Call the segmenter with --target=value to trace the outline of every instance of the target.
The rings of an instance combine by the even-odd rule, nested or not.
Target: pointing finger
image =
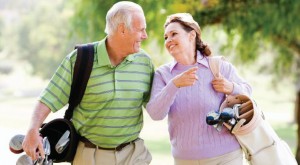
[[[198,69],[197,65],[196,67],[193,67],[189,69],[186,71],[184,72],[188,74],[191,73],[192,73],[198,70]]]

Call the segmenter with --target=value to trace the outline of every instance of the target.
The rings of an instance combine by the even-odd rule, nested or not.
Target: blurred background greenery
[[[143,48],[149,53],[157,67],[171,59],[163,46],[163,25],[167,15],[177,12],[188,12],[192,14],[202,28],[202,39],[212,48],[213,54],[223,55],[238,68],[240,74],[250,82],[254,90],[253,96],[281,138],[286,140],[296,155],[297,151],[297,143],[298,115],[300,90],[300,19],[298,15],[300,7],[300,1],[288,0],[169,0],[162,1],[155,0],[136,0],[143,8],[145,12],[147,23],[148,40],[143,44]],[[116,0],[75,0],[71,1],[61,0],[44,1],[34,0],[0,0],[0,112],[2,112],[0,129],[5,132],[6,141],[1,142],[1,146],[7,146],[10,137],[17,132],[24,133],[29,123],[30,115],[37,97],[39,93],[46,84],[63,58],[73,49],[75,44],[96,41],[104,37],[105,15],[108,10]],[[153,122],[145,113],[145,128],[142,134],[154,156],[153,165],[172,164],[167,129],[167,121]],[[4,164],[13,164],[18,156],[12,155],[5,147],[0,149],[0,153],[6,154],[0,157],[0,162],[8,162]],[[55,113],[54,117],[60,115]],[[12,158],[10,162],[7,158]]]

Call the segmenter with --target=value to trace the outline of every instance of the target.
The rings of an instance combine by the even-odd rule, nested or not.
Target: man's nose
[[[147,39],[148,37],[147,32],[145,31],[142,36],[143,39]]]

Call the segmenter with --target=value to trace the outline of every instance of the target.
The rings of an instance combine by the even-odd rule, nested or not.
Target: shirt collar
[[[209,68],[209,66],[207,58],[200,53],[201,52],[197,50],[197,60],[196,58],[197,63],[202,65],[207,68]],[[170,67],[170,71],[171,73],[174,68],[178,63],[175,59],[172,63],[171,61]]]
[[[97,47],[97,58],[98,56],[97,60],[99,61],[97,61],[99,66],[107,66],[111,65],[111,63],[109,59],[106,47],[106,41],[107,37],[106,36],[103,40],[99,41],[99,43]]]
[[[135,56],[137,53],[133,53],[135,54],[131,54],[126,57],[125,60],[130,61],[130,62],[134,60]]]
[[[207,68],[209,68],[208,60],[207,57],[202,55],[200,51],[197,50],[197,61],[200,65],[201,64]]]
[[[103,66],[110,66],[111,64],[106,47],[106,42],[107,38],[106,36],[103,40],[99,41],[99,43],[97,49],[98,64],[100,67]],[[135,57],[135,55],[139,53],[140,52],[132,54],[131,54],[126,57],[125,60],[129,62],[133,61]]]

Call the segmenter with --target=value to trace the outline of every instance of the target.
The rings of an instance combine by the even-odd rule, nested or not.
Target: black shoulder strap
[[[83,97],[87,84],[88,81],[92,70],[94,58],[94,44],[84,44],[82,45],[78,45],[74,48],[77,49],[77,56],[74,68],[74,70],[71,88],[69,99],[69,105],[67,110],[66,110],[64,118],[69,120],[72,118],[74,109],[81,101]]]

